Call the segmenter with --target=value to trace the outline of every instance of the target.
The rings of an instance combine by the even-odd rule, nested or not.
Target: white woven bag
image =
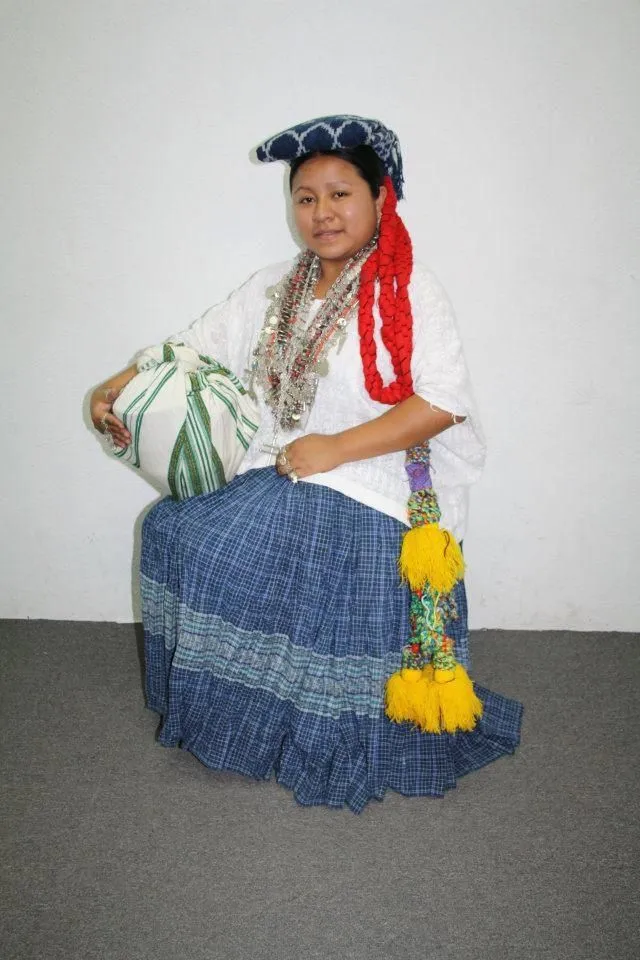
[[[259,425],[259,413],[256,405],[238,378],[221,364],[181,344],[167,343],[144,351],[137,361],[138,373],[127,385],[115,401],[113,411],[129,430],[132,440],[127,448],[114,451],[116,456],[134,466],[159,490],[180,500],[219,489],[234,477]]]

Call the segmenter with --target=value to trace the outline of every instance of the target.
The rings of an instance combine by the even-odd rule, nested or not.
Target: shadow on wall
[[[299,252],[304,251],[304,244],[298,233],[293,212],[293,207],[289,182],[290,176],[290,168],[288,164],[280,161],[279,166],[283,167],[282,193],[283,197],[286,221],[291,237]],[[265,165],[257,159],[256,148],[253,148],[248,155],[249,162],[256,167],[262,167]]]
[[[144,670],[144,642],[141,622],[142,616],[139,572],[140,566],[142,531],[144,520],[148,513],[163,497],[165,493],[145,478],[150,487],[156,491],[158,497],[147,505],[134,522],[131,559],[131,593],[133,616],[136,627],[137,644],[142,670]],[[287,164],[282,164],[283,168],[282,191],[286,220],[292,239],[300,251],[305,248],[296,230],[289,184],[289,168]],[[113,455],[108,445],[94,427],[90,413],[90,404],[92,393],[102,384],[98,383],[88,389],[83,399],[82,409],[84,423],[88,430],[101,446],[105,456],[112,460]],[[257,166],[263,166],[257,159],[254,148],[249,155],[249,161]],[[139,476],[137,469],[126,461],[122,460],[124,466]],[[123,369],[133,364],[136,358],[132,357]]]
[[[158,495],[156,499],[146,506],[134,523],[133,534],[131,574],[131,594],[134,621],[139,624],[142,618],[139,575],[142,525],[147,514],[163,497],[164,493],[145,478]],[[296,229],[289,185],[289,165],[282,163],[283,170],[282,189],[286,221],[294,243],[301,252],[304,247]],[[100,383],[89,388],[84,397],[82,406],[84,423],[88,430],[100,444],[106,457],[112,459],[113,455],[107,444],[95,429],[90,416],[90,403],[92,394],[100,385]],[[252,165],[263,167],[257,159],[255,147],[249,152],[249,160]],[[123,465],[134,473],[139,475],[135,467],[123,460]],[[133,356],[125,366],[130,366],[136,361]],[[138,641],[141,643],[142,632]]]
[[[154,500],[145,506],[140,514],[134,522],[133,529],[133,534],[131,568],[131,588],[132,604],[134,619],[135,623],[141,625],[142,615],[140,585],[140,566],[142,531],[142,527],[147,514],[164,498],[160,495]]]
[[[131,591],[133,618],[136,625],[136,634],[138,638],[139,653],[141,656],[142,632],[141,622],[142,616],[139,573],[140,567],[142,528],[145,517],[150,511],[163,497],[163,493],[145,478],[149,487],[157,492],[157,497],[145,507],[134,522],[133,531],[131,570]],[[113,460],[113,453],[106,442],[94,427],[90,413],[90,403],[93,392],[101,384],[97,384],[89,388],[83,399],[82,412],[83,420],[88,430],[100,445],[105,456]],[[138,470],[129,463],[121,460],[122,465],[139,477]],[[127,366],[134,362],[133,357]]]

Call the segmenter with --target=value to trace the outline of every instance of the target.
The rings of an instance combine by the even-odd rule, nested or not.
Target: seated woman
[[[413,263],[410,240],[395,208],[404,182],[396,135],[377,121],[341,116],[309,121],[273,137],[258,149],[259,160],[287,160],[295,222],[305,250],[293,261],[261,269],[224,302],[172,338],[217,359],[251,385],[262,414],[262,423],[235,479],[220,491],[178,502],[165,498],[150,511],[143,526],[141,569],[148,705],[162,716],[160,743],[189,749],[208,766],[276,780],[292,790],[297,802],[362,810],[370,798],[382,799],[388,787],[407,795],[443,795],[460,776],[514,750],[519,740],[521,705],[470,683],[463,668],[469,666],[466,598],[459,551],[467,520],[467,489],[483,468],[484,446],[454,317],[445,293],[431,272]],[[133,367],[97,388],[92,399],[92,421],[121,447],[131,442],[128,431],[112,412],[113,399],[137,371]],[[423,534],[436,532],[441,554],[432,565]],[[459,687],[466,704],[461,713],[447,713]],[[402,581],[397,567],[401,550],[408,584]]]

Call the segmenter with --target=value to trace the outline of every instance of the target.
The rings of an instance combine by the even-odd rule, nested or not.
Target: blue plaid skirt
[[[515,750],[518,745],[522,705],[476,685],[485,713],[473,733],[431,735],[387,720],[383,704],[385,679],[400,666],[401,649],[407,638],[409,590],[398,582],[397,563],[403,527],[398,521],[321,485],[292,483],[268,467],[243,474],[219,492],[178,502],[166,498],[153,508],[144,521],[141,570],[148,706],[162,715],[160,743],[189,749],[206,765],[264,779],[273,777],[292,790],[299,804],[362,809],[371,798],[382,799],[388,787],[407,795],[443,795],[463,775]],[[457,618],[448,625],[460,661],[468,665],[466,601],[463,583],[456,588]]]

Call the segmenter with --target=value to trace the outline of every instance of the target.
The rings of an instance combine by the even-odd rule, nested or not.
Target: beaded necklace
[[[357,309],[360,272],[363,265],[374,249],[377,240],[377,235],[348,261],[327,294],[317,314],[309,324],[308,319],[316,285],[320,278],[320,259],[309,249],[298,256],[289,274],[267,292],[270,302],[252,360],[252,381],[261,387],[265,401],[273,411],[276,428],[291,429],[303,425],[314,402],[319,380],[329,373],[328,353],[332,347],[343,342],[350,316]]]

